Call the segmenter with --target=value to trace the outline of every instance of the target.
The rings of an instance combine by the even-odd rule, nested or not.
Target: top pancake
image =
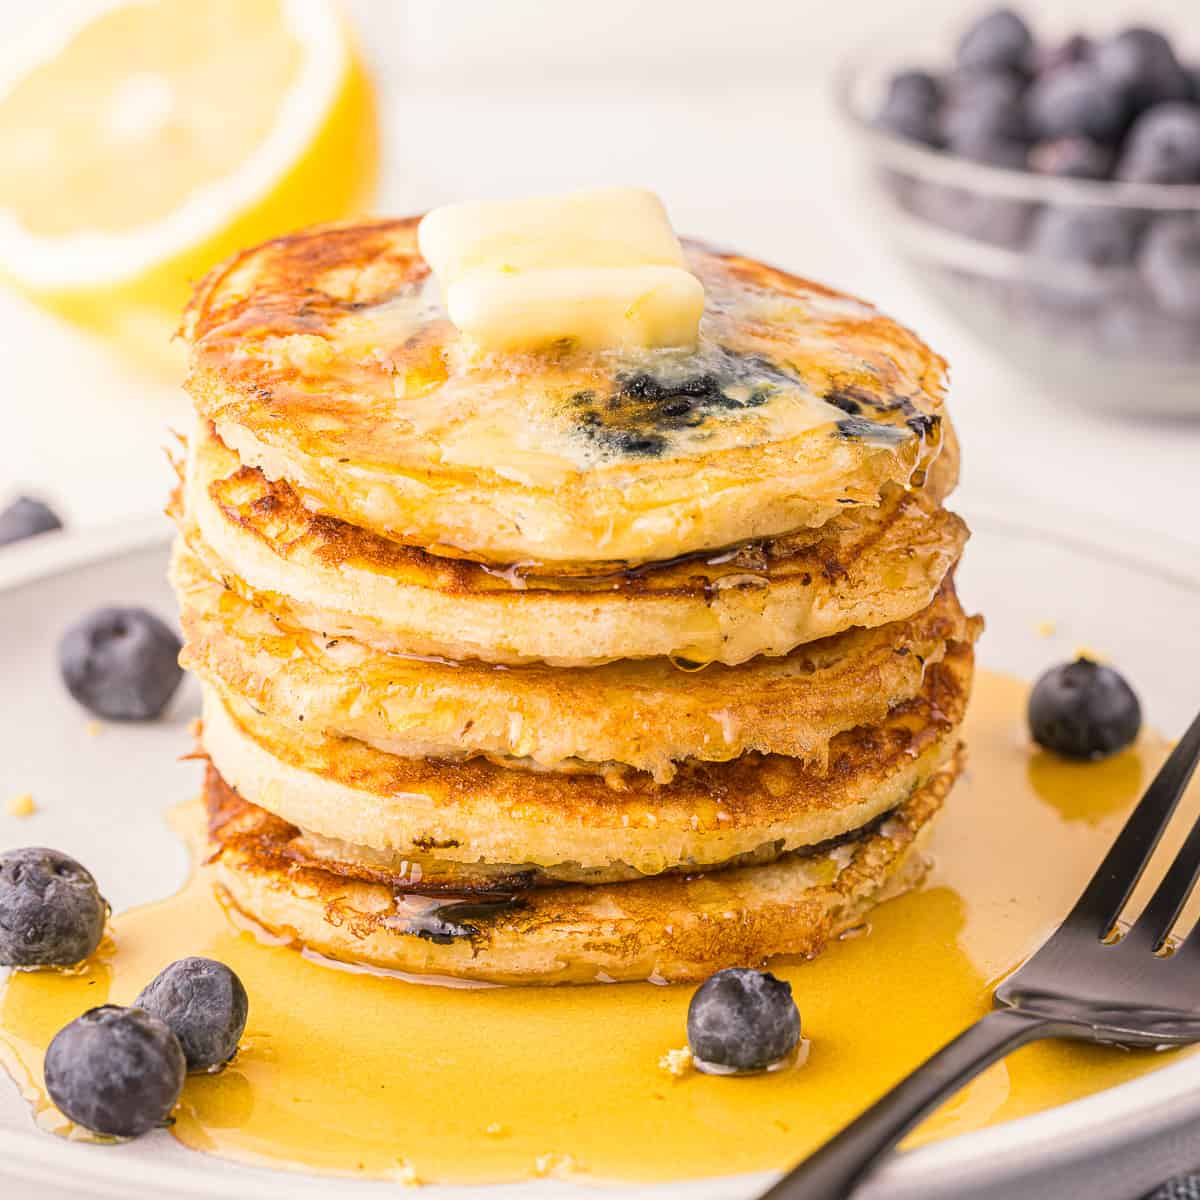
[[[207,276],[188,309],[183,332],[193,346],[189,388],[201,413],[245,463],[297,486],[311,507],[402,542],[492,563],[545,563],[561,573],[653,561],[823,524],[846,505],[875,505],[886,485],[918,483],[941,448],[944,365],[918,338],[861,302],[751,260],[688,243],[687,260],[706,288],[706,311],[697,348],[581,353],[567,344],[538,355],[487,355],[466,343],[449,321],[416,243],[416,217],[313,229],[247,251]]]

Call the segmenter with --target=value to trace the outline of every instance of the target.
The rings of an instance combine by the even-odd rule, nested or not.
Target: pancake
[[[571,670],[536,665],[501,669],[486,664],[419,661],[381,653],[346,637],[328,639],[290,628],[230,590],[181,545],[176,549],[171,578],[180,599],[185,643],[181,664],[242,698],[277,723],[359,740],[398,757],[456,759],[482,755],[507,766],[516,758],[542,769],[601,771],[617,764],[652,773],[658,783],[670,782],[680,760],[725,761],[751,751],[797,757],[824,766],[830,740],[844,730],[880,722],[892,706],[912,699],[921,690],[927,665],[941,661],[949,641],[975,640],[975,623],[967,620],[948,579],[930,606],[911,618],[871,630],[854,630],[807,645],[782,658],[760,658],[735,668],[713,665],[701,672],[684,672],[661,658]]]
[[[418,219],[370,221],[303,231],[246,251],[210,273],[194,294],[181,331],[191,346],[190,392],[199,411],[243,462],[299,489],[309,507],[400,542],[492,563],[552,564],[558,574],[643,563],[822,526],[846,506],[875,506],[887,486],[919,484],[943,446],[944,362],[911,333],[860,301],[754,261],[689,242],[684,249],[689,267],[705,284],[706,308],[697,348],[582,352],[566,343],[547,354],[488,355],[469,345],[450,322],[415,239]]]
[[[562,579],[518,571],[499,572],[387,540],[347,522],[310,512],[295,489],[239,464],[237,457],[202,425],[191,440],[180,523],[190,547],[229,584],[291,628],[305,628],[329,637],[350,636],[385,652],[515,664],[541,660],[557,666],[585,666],[623,659],[673,656],[695,662],[742,663],[755,656],[786,654],[796,646],[857,626],[873,627],[910,617],[927,607],[962,550],[968,534],[962,520],[938,506],[941,496],[954,482],[953,452],[920,491],[887,488],[877,506],[845,509],[822,529],[746,545],[710,558],[693,558],[606,577]]]
[[[622,980],[693,981],[730,966],[759,967],[778,954],[813,956],[840,934],[861,924],[873,906],[919,882],[926,865],[919,848],[962,765],[958,753],[882,821],[842,841],[759,866],[737,867],[698,876],[667,876],[608,886],[561,886],[489,899],[420,896],[397,891],[390,885],[356,880],[296,861],[288,851],[293,829],[225,788],[212,770],[208,790],[213,879],[225,901],[268,931],[329,959],[412,974],[508,984],[590,983]]]
[[[218,771],[246,800],[315,835],[396,855],[397,862],[420,862],[422,854],[465,864],[517,864],[541,868],[549,874],[620,867],[652,875],[681,865],[700,870],[774,844],[776,855],[843,835],[897,806],[952,756],[970,688],[974,656],[970,644],[953,643],[942,661],[929,667],[920,695],[892,710],[878,725],[853,729],[832,738],[824,771],[780,755],[747,754],[726,763],[685,762],[670,784],[657,784],[646,773],[567,774],[508,769],[479,758],[460,762],[397,758],[352,739],[334,737],[269,720],[244,700],[206,682],[203,745]]]
[[[646,879],[646,874],[627,864],[615,862],[602,866],[587,867],[564,863],[547,869],[530,863],[459,862],[439,857],[436,847],[407,856],[316,834],[293,825],[244,800],[217,772],[210,759],[206,785],[209,795],[220,794],[222,806],[233,812],[239,805],[255,815],[255,822],[270,821],[274,852],[298,867],[314,867],[355,880],[380,883],[407,893],[445,898],[470,896],[486,900],[518,891],[572,884],[603,885]],[[702,868],[709,871],[738,866],[769,863],[781,857],[776,842],[767,842],[757,848]],[[701,873],[695,864],[681,863],[666,868],[657,874]]]

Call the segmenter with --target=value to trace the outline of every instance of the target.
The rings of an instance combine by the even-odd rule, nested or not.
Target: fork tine
[[[1190,896],[1200,875],[1200,820],[1197,820],[1163,880],[1135,924],[1122,940],[1123,944],[1136,944],[1153,951],[1159,950],[1165,942]]]
[[[1063,926],[1085,927],[1101,939],[1108,934],[1144,871],[1200,759],[1200,719],[1198,715],[1157,774],[1069,915]],[[1167,896],[1174,896],[1182,887],[1177,886]],[[1185,871],[1182,866],[1178,874],[1181,880]]]

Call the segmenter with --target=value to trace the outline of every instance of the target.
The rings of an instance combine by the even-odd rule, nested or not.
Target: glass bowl
[[[909,267],[914,278],[996,352],[1060,397],[1080,404],[1133,415],[1200,416],[1200,311],[1181,312],[1178,299],[1162,296],[1139,251],[1130,262],[1098,266],[1049,258],[1035,247],[1046,240],[1044,225],[1074,213],[1087,220],[1119,223],[1140,246],[1153,223],[1181,215],[1200,221],[1200,185],[1135,184],[1052,177],[977,163],[904,139],[873,124],[892,74],[910,68],[946,69],[951,60],[949,47],[935,59],[928,43],[912,50],[901,36],[859,51],[837,73],[835,102],[855,141],[860,191],[874,228]]]

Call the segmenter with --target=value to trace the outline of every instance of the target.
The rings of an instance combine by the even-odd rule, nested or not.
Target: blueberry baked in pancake
[[[202,679],[213,880],[230,902],[259,924],[331,959],[425,975],[524,984],[694,978],[784,954],[810,955],[923,874],[922,843],[965,761],[958,733],[970,694],[978,619],[963,613],[953,581],[968,530],[943,504],[957,481],[958,449],[944,404],[945,365],[912,334],[862,302],[737,255],[676,239],[655,197],[629,189],[444,208],[421,220],[380,220],[305,231],[241,254],[203,281],[185,319],[197,420],[173,511],[180,529],[171,572],[183,607],[184,665]]]
[[[823,525],[848,506],[875,505],[888,485],[913,486],[936,459],[945,438],[944,363],[909,332],[860,302],[750,260],[689,243],[676,269],[703,284],[705,309],[692,345],[576,348],[568,333],[541,347],[500,352],[471,341],[449,320],[438,281],[418,249],[416,218],[321,229],[289,236],[242,255],[203,282],[188,311],[183,331],[192,349],[189,388],[199,414],[244,464],[291,483],[316,510],[396,541],[491,564],[554,567],[548,574],[585,574],[666,560]]]

